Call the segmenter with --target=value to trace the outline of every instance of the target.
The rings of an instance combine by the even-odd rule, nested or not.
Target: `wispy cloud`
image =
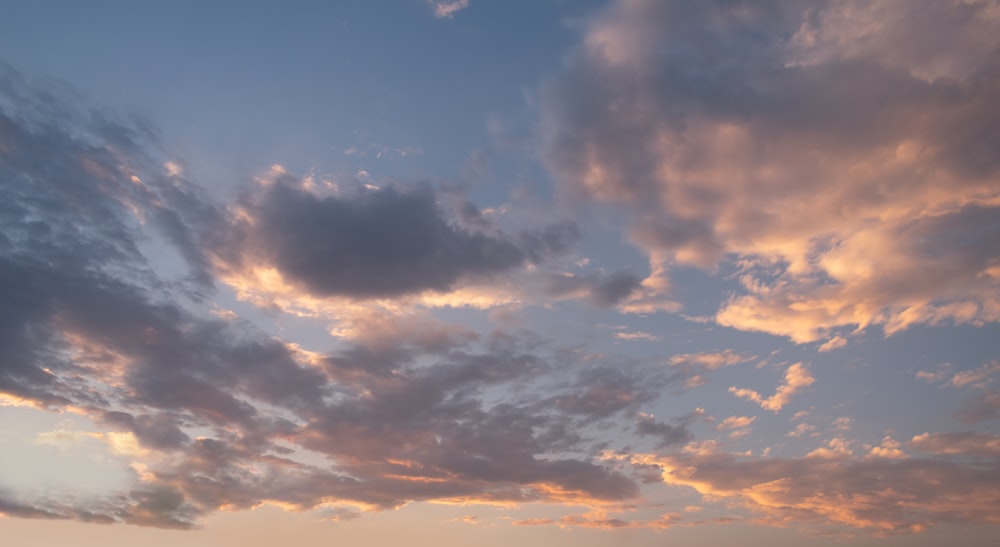
[[[659,340],[660,337],[643,331],[637,331],[633,332],[618,332],[614,334],[615,338],[623,340],[639,340],[654,341]]]
[[[755,416],[730,416],[721,421],[715,428],[719,430],[726,430],[746,428],[756,421],[757,417]]]
[[[1000,435],[972,432],[954,432],[952,433],[924,433],[913,437],[909,443],[913,448],[927,453],[943,455],[964,455],[985,458],[994,458],[1000,455]]]
[[[319,354],[270,337],[234,315],[219,316],[205,298],[218,271],[253,260],[270,264],[304,292],[369,298],[451,286],[459,278],[497,273],[532,262],[575,241],[575,227],[561,224],[509,235],[466,231],[444,220],[430,187],[372,189],[351,197],[317,196],[275,168],[276,180],[247,192],[233,208],[216,204],[160,157],[155,140],[143,129],[83,104],[67,102],[79,115],[50,110],[49,96],[10,70],[3,73],[1,194],[9,205],[0,211],[4,235],[0,262],[6,306],[0,319],[0,387],[10,403],[81,412],[116,432],[107,441],[124,448],[140,470],[130,486],[95,504],[2,494],[0,511],[15,515],[188,528],[200,517],[221,508],[246,509],[267,501],[303,510],[333,503],[365,509],[394,508],[416,499],[498,502],[620,500],[637,496],[637,482],[589,454],[580,423],[616,415],[649,398],[656,388],[619,369],[592,365],[563,376],[549,364],[555,357],[512,334],[496,333],[487,340],[456,326],[410,319],[406,313],[354,312],[341,334],[342,349]],[[164,279],[142,252],[150,237],[176,254],[181,281]],[[314,451],[338,462],[333,469],[304,464],[299,453]],[[549,390],[523,389],[526,382],[550,372]],[[337,512],[331,518],[351,518],[353,513]]]
[[[995,460],[982,467],[967,467],[958,463],[926,459],[860,458],[843,451],[830,450],[814,456],[784,459],[777,458],[749,459],[718,451],[689,452],[668,456],[636,455],[635,460],[643,464],[659,466],[664,483],[691,487],[706,498],[733,500],[756,512],[760,523],[790,525],[818,531],[832,525],[843,525],[884,533],[919,532],[937,524],[951,523],[957,519],[964,522],[997,523],[997,517],[992,508],[1000,499],[1000,485],[997,481]],[[932,445],[931,437],[920,436],[916,444]]]
[[[961,387],[972,386],[984,389],[993,376],[1000,372],[1000,361],[993,361],[973,370],[961,371],[954,374],[949,383],[956,387]]]
[[[758,392],[746,388],[730,387],[729,392],[741,398],[747,399],[760,405],[763,409],[778,412],[791,400],[792,395],[813,384],[815,380],[810,373],[807,366],[801,363],[795,363],[786,369],[783,382],[778,386],[774,395],[764,398]]]
[[[674,366],[689,365],[696,365],[708,370],[712,370],[745,362],[752,360],[754,357],[741,354],[728,349],[716,352],[704,352],[692,354],[681,354],[675,355],[670,358],[670,364]]]
[[[469,5],[469,0],[428,0],[428,4],[432,7],[435,17],[440,18],[449,18],[453,17],[455,13],[468,7]]]
[[[374,159],[400,160],[424,149],[357,142],[334,158],[354,174],[327,180],[277,163],[222,197],[204,187],[148,121],[93,105],[66,88],[24,77],[0,63],[0,411],[71,419],[19,439],[34,457],[30,474],[2,452],[0,516],[190,529],[218,511],[250,510],[268,504],[337,523],[428,501],[451,511],[437,522],[518,524],[608,531],[733,523],[803,528],[813,533],[915,533],[939,525],[1000,524],[1000,440],[988,422],[1000,417],[999,362],[987,344],[1000,319],[1000,9],[994,0],[800,3],[614,0],[559,32],[582,34],[539,88],[526,90],[524,111],[540,120],[491,115],[487,138],[524,130],[525,142],[499,176],[507,186],[486,187],[481,176],[427,174],[442,161],[446,141],[419,143],[428,147],[420,159],[393,162],[392,178],[365,164]],[[441,35],[440,20],[474,15],[467,0],[418,2],[437,37],[482,39],[481,17]],[[907,381],[872,415],[870,404],[848,405],[869,383],[900,375],[873,372],[890,354]],[[538,191],[541,203],[526,214],[522,194]],[[396,90],[376,101],[386,107],[408,94]],[[962,324],[960,337],[931,327]]]

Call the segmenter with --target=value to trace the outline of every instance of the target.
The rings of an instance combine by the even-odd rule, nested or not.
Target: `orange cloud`
[[[829,451],[821,455],[787,459],[774,458],[752,459],[714,451],[696,451],[667,456],[634,455],[633,462],[660,467],[664,483],[690,487],[707,499],[732,501],[759,514],[761,523],[812,529],[833,525],[872,530],[878,533],[920,532],[936,524],[954,522],[999,523],[1000,517],[993,509],[1000,501],[1000,484],[995,463],[985,467],[966,465],[938,460],[896,459],[881,457],[858,458],[842,451]]]
[[[712,370],[733,365],[754,359],[754,356],[746,356],[735,352],[729,349],[716,352],[706,352],[691,354],[683,354],[675,355],[670,358],[670,364],[675,366],[680,365],[699,365],[709,370]]]
[[[628,239],[649,254],[651,268],[666,287],[676,266],[692,266],[714,274],[721,266],[736,267],[742,287],[713,314],[720,325],[784,336],[798,343],[821,341],[824,352],[843,345],[846,334],[878,325],[888,335],[918,324],[981,324],[1000,321],[1000,233],[994,220],[1000,205],[997,150],[996,49],[1000,44],[1000,12],[992,2],[908,2],[907,8],[856,1],[775,7],[752,5],[736,10],[709,3],[683,8],[654,0],[618,1],[588,25],[584,41],[543,96],[545,159],[568,197],[615,204],[629,212]]]
[[[732,416],[726,418],[716,426],[716,429],[721,430],[734,429],[738,429],[747,427],[757,420],[757,416]]]

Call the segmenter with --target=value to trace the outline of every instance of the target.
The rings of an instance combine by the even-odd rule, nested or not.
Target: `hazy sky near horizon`
[[[81,2],[0,0],[0,532],[9,545],[324,545],[329,543],[525,545],[712,545],[729,542],[769,545],[995,545],[1000,529],[1000,9],[998,0],[774,1],[401,0],[389,2]]]

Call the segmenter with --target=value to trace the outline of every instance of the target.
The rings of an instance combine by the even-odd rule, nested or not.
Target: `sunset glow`
[[[380,2],[93,2],[0,0],[0,536],[5,546],[496,545],[714,545],[989,546],[1000,535],[1000,0],[675,1],[671,0],[404,0]]]

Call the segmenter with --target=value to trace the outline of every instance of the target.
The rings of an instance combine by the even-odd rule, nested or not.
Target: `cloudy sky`
[[[165,2],[0,0],[0,435],[0,530],[10,546],[117,546],[426,545],[802,545],[996,545],[1000,521],[1000,2],[989,0],[676,1],[660,0],[419,0],[320,2]]]

